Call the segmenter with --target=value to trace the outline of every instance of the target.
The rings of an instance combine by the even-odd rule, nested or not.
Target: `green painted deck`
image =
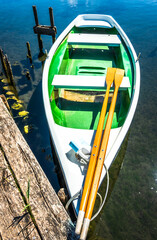
[[[59,74],[76,75],[82,74],[83,75],[106,75],[106,71],[107,67],[114,67],[116,66],[115,59],[110,49],[98,49],[78,48],[70,49],[69,50],[69,56],[67,57],[68,54],[65,54],[66,57],[63,59],[59,72]]]

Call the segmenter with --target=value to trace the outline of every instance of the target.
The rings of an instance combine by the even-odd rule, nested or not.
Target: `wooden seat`
[[[76,33],[74,34],[70,34],[68,38],[68,43],[69,45],[76,44],[81,44],[92,45],[90,44],[99,45],[115,46],[119,46],[121,43],[120,37],[118,35],[100,34],[82,34]]]
[[[104,90],[106,86],[106,81],[105,76],[92,76],[74,75],[55,75],[53,80],[52,85],[56,87],[54,88],[76,89],[91,89]],[[122,84],[121,82],[120,89],[124,90],[130,87],[129,77],[123,77]],[[110,88],[112,89],[115,87],[113,86]]]

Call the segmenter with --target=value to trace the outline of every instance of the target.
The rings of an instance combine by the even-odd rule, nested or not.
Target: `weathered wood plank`
[[[7,167],[7,174],[9,174],[8,169],[9,167],[13,176],[13,184],[18,185],[20,189],[21,201],[19,199],[19,192],[13,194],[16,195],[14,204],[11,195],[12,191],[7,192],[7,198],[10,199],[11,205],[15,212],[12,214],[7,213],[7,220],[4,225],[5,226],[0,225],[0,232],[4,240],[5,233],[4,228],[7,229],[12,222],[14,217],[19,216],[24,205],[30,204],[26,211],[29,211],[29,217],[33,221],[32,226],[34,225],[35,229],[32,234],[36,234],[39,236],[35,239],[67,239],[67,226],[69,226],[69,221],[70,219],[64,208],[40,166],[23,137],[9,113],[3,102],[0,97],[0,145],[4,156],[2,159],[2,153],[0,159],[0,172]],[[5,210],[8,209],[4,200],[5,198],[3,185],[0,190],[3,196],[1,196],[1,200],[4,204],[1,204],[1,210],[0,221],[2,222],[5,217]],[[26,194],[28,184],[28,180],[30,180],[30,192],[29,203]],[[24,228],[24,224],[21,228]],[[20,235],[19,239],[22,239]],[[5,163],[2,161],[5,160]],[[18,236],[15,237],[18,239]],[[34,238],[27,238],[30,239]]]
[[[24,207],[24,203],[18,190],[14,181],[13,177],[10,172],[8,168],[8,166],[4,158],[2,151],[0,149],[0,231],[3,240],[32,239],[39,239],[39,236],[37,231],[31,219],[29,214],[26,212],[21,213]]]

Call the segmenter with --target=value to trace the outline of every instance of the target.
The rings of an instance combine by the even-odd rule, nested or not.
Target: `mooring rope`
[[[106,171],[107,180],[107,184],[105,194],[103,201],[102,200],[102,195],[101,197],[100,193],[97,192],[98,197],[99,195],[100,201],[100,205],[98,210],[95,214],[91,219],[92,222],[97,216],[98,216],[104,205],[106,201],[108,193],[109,187],[109,172],[104,162],[104,166]],[[74,196],[70,198],[66,204],[65,209],[68,210],[68,208],[71,203],[72,202],[76,199],[81,195],[82,189],[81,190],[77,192]]]

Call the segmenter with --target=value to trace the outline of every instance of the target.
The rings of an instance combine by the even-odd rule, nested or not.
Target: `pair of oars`
[[[85,240],[87,235],[90,222],[96,198],[98,188],[102,170],[106,153],[108,142],[111,127],[113,118],[114,110],[115,108],[118,91],[124,75],[124,70],[120,69],[112,68],[108,68],[106,78],[107,89],[100,116],[98,126],[95,137],[91,155],[87,173],[83,191],[77,222],[75,231],[77,235],[81,233],[80,239]],[[106,112],[110,88],[113,82],[114,79],[115,87],[114,94],[112,100],[107,120],[106,126],[104,131],[103,138],[102,136],[103,128]],[[82,232],[80,231],[82,227]],[[83,222],[84,219],[84,224]],[[83,223],[83,228],[82,226]]]

